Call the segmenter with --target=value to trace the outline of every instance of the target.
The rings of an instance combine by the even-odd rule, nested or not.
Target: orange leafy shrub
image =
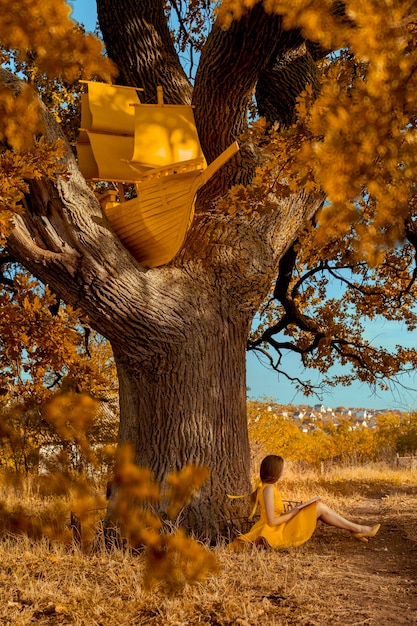
[[[214,554],[208,551],[203,545],[187,535],[182,528],[174,528],[171,532],[153,506],[161,505],[163,498],[160,487],[154,480],[152,474],[148,469],[138,467],[133,460],[133,452],[128,445],[118,451],[115,465],[114,492],[109,505],[110,520],[115,520],[122,536],[132,548],[145,547],[145,562],[144,579],[147,586],[163,582],[167,588],[174,589],[186,583],[205,579],[209,573],[215,573],[218,568],[217,560]],[[173,472],[167,478],[168,488],[164,497],[169,501],[166,510],[169,517],[173,520],[187,503],[195,492],[208,477],[208,468],[198,468],[190,465],[180,472]]]
[[[189,466],[168,476],[165,494],[148,469],[138,467],[134,462],[130,447],[123,447],[117,452],[113,484],[114,492],[108,504],[107,521],[105,520],[104,537],[109,537],[109,528],[120,538],[123,546],[139,552],[143,558],[144,583],[147,588],[159,583],[168,591],[176,590],[186,584],[205,579],[208,575],[218,571],[217,557],[202,544],[187,535],[185,530],[175,526],[175,518],[208,476],[208,469]],[[25,535],[34,540],[44,538],[69,545],[76,539],[82,550],[89,552],[102,543],[103,526],[102,521],[106,506],[105,495],[99,492],[85,474],[74,475],[64,451],[57,458],[56,471],[32,479],[32,490],[38,493],[36,509],[32,506],[34,499],[23,499],[18,503],[7,495],[10,491],[23,493],[25,482],[16,480],[16,475],[3,475],[3,496],[0,500],[0,535]],[[165,514],[158,511],[166,501],[171,521],[167,523]],[[78,428],[82,422],[77,419]]]

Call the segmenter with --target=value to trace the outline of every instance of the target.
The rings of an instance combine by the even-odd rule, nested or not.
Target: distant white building
[[[362,410],[357,412],[355,417],[354,420],[354,426],[359,427],[357,426],[367,427],[371,416],[369,412],[366,410]]]
[[[299,420],[303,419],[305,415],[303,411],[300,410],[293,413],[293,419],[295,420]]]

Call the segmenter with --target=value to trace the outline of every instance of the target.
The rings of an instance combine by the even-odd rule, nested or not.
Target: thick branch
[[[165,1],[161,0],[118,0],[117,6],[113,0],[97,0],[98,15],[100,27],[108,54],[118,67],[120,73],[118,83],[145,88],[144,102],[156,103],[156,86],[163,85],[165,101],[172,104],[191,103],[191,86],[179,61],[168,26],[164,10]]]
[[[267,119],[270,124],[278,122],[287,127],[295,122],[295,107],[297,99],[307,85],[311,85],[316,96],[319,90],[319,83],[317,66],[306,44],[302,41],[297,47],[286,49],[283,45],[283,50],[268,64],[257,83],[256,94],[259,114]],[[289,44],[292,38],[288,38]]]
[[[327,55],[332,51],[321,48],[319,44],[310,41],[304,40],[299,30],[291,30],[283,33],[280,39],[279,46],[275,55],[270,61],[259,79],[256,90],[256,96],[259,114],[265,117],[270,124],[278,121],[285,126],[289,126],[295,122],[295,106],[297,98],[308,84],[313,87],[313,93],[317,94],[319,89],[319,73],[316,62]],[[339,0],[335,0],[332,13],[343,22],[349,22],[345,10],[345,3]]]
[[[201,142],[207,159],[211,161],[223,150],[241,135],[247,129],[247,112],[257,80],[276,49],[278,39],[281,33],[281,16],[266,15],[260,3],[239,21],[233,23],[227,31],[222,30],[220,24],[215,23],[202,52],[196,77],[193,98],[197,125]],[[232,176],[231,182],[249,182],[253,165],[253,156],[249,146],[242,146],[241,157],[244,166],[239,173],[229,171],[227,175]]]
[[[34,231],[30,232],[25,223],[25,218],[19,215],[15,215],[13,219],[15,227],[8,241],[8,246],[12,249],[19,251],[19,257],[26,259],[28,264],[41,265],[45,267],[48,265],[53,265],[68,273],[71,277],[75,276],[80,258],[80,254],[62,240],[62,250],[58,252],[49,250],[39,246],[34,241]]]
[[[417,278],[417,231],[415,223],[410,218],[405,221],[405,231],[407,239],[413,247],[415,251],[414,257],[415,265],[410,282],[405,290],[405,293],[408,293],[411,289]]]
[[[296,241],[287,251],[280,260],[278,276],[275,287],[274,293],[274,297],[280,301],[285,310],[286,326],[290,324],[294,324],[302,330],[308,332],[315,334],[315,343],[325,336],[319,325],[310,317],[303,314],[297,306],[294,300],[294,292],[290,294],[289,289],[297,258]]]

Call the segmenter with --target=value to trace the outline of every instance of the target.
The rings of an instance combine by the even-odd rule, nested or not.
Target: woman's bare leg
[[[350,521],[337,513],[326,505],[320,501],[316,503],[317,511],[317,518],[329,525],[355,533],[367,534],[372,532],[373,528],[372,526],[361,525]]]

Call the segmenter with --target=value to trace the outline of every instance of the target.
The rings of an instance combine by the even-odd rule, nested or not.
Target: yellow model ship
[[[162,89],[158,87],[158,105],[142,104],[139,97],[139,89],[87,81],[88,92],[81,96],[81,126],[77,149],[80,170],[87,180],[115,182],[117,186],[99,197],[102,206],[113,228],[125,246],[138,261],[148,267],[156,267],[170,262],[180,250],[193,217],[195,199],[198,189],[207,182],[219,168],[239,150],[238,143],[234,143],[208,166],[201,149],[195,124],[192,106],[185,105],[166,105],[163,101]],[[133,183],[136,191],[136,198],[125,199],[123,183]]]

